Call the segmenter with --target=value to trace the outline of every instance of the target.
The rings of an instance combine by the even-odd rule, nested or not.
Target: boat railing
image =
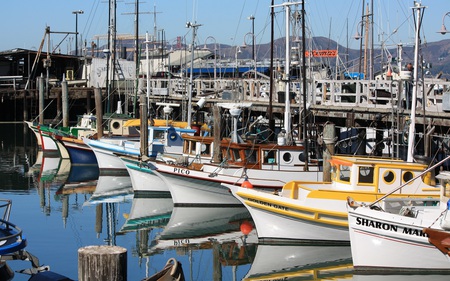
[[[8,222],[10,217],[11,208],[12,204],[12,201],[7,199],[0,199],[0,209],[3,210],[3,214],[1,218],[1,219],[4,223],[5,221]]]

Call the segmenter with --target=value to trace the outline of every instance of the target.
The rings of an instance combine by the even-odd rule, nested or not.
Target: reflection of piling
[[[222,267],[220,262],[221,258],[220,249],[220,244],[216,242],[214,242],[213,245],[213,280],[222,280]]]
[[[126,248],[115,246],[109,246],[104,245],[100,246],[89,246],[78,249],[78,281],[84,281],[105,280],[112,281],[127,281],[127,252]]]
[[[138,248],[139,256],[143,256],[143,254],[148,252],[149,236],[149,229],[140,229],[142,230],[138,230],[139,240]]]
[[[66,228],[66,224],[68,215],[69,203],[69,196],[62,196],[62,214],[63,224],[64,228]]]
[[[45,198],[44,183],[43,181],[39,181],[38,184],[38,188],[40,200],[40,207],[43,208],[44,208],[46,204],[45,203]]]
[[[331,155],[334,155],[335,149],[334,151],[335,141],[335,125],[333,124],[326,124],[323,131],[323,138],[325,145],[325,149],[323,153],[323,181],[326,182],[330,182],[331,180],[331,165],[329,161],[330,159],[331,161]]]
[[[98,238],[100,233],[102,233],[102,225],[103,207],[102,209],[103,204],[97,204],[96,207],[96,217],[95,230],[97,234],[97,238]]]

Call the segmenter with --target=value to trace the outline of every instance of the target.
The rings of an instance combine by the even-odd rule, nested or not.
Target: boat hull
[[[68,152],[72,165],[93,165],[98,166],[97,160],[95,154],[90,147],[85,144],[82,140],[74,139],[63,138],[61,141]]]
[[[170,197],[170,191],[167,185],[167,181],[157,172],[155,170],[154,166],[145,164],[140,162],[139,160],[124,156],[119,157],[125,166],[131,179],[133,190],[135,194],[143,194],[155,192],[161,192],[168,193]]]
[[[353,263],[356,270],[367,271],[418,271],[428,270],[437,271],[450,271],[450,259],[448,255],[445,255],[429,242],[427,236],[423,231],[424,227],[429,227],[434,224],[442,211],[436,208],[433,216],[430,211],[427,218],[419,219],[368,209],[370,208],[358,208],[355,210],[349,210],[349,231],[351,238],[351,242]]]
[[[96,140],[91,140],[84,138],[83,140],[91,149],[95,155],[101,175],[109,173],[115,173],[119,172],[126,173],[126,168],[122,161],[113,153],[118,153],[128,155],[139,155],[139,149],[126,149],[119,144],[124,141],[119,139],[103,140],[102,141]]]
[[[344,200],[329,200],[325,199],[299,200],[282,197],[276,194],[259,190],[251,189],[230,185],[225,185],[232,191],[233,195],[245,205],[251,214],[257,230],[259,240],[262,242],[273,243],[284,241],[294,240],[298,242],[322,244],[349,244],[349,238],[347,220],[347,216]]]
[[[168,189],[169,189],[175,206],[242,206],[242,204],[235,198],[231,195],[228,189],[221,185],[220,181],[214,180],[206,180],[200,171],[190,171],[181,167],[175,167],[154,162],[150,162],[155,166],[157,171],[166,179]],[[190,176],[186,176],[188,172]]]
[[[241,185],[247,180],[251,183],[254,188],[263,188],[272,190],[281,189],[286,182],[291,177],[298,177],[299,172],[289,171],[283,171],[257,170],[237,168],[224,168],[212,165],[203,165],[201,169],[197,169],[176,165],[165,164],[159,161],[150,161],[161,175],[167,179],[170,184],[168,187],[171,193],[175,206],[222,205],[241,205],[238,200],[234,198],[227,188],[222,187],[222,183],[234,185]],[[304,177],[311,180],[316,179],[320,177],[318,172],[300,172]]]

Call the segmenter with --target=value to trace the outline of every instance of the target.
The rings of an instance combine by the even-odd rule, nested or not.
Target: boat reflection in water
[[[257,238],[256,232],[251,221],[250,215],[245,207],[174,207],[172,213],[170,220],[163,230],[152,243],[149,254],[153,256],[175,250],[179,260],[183,262],[184,275],[190,277],[188,280],[194,280],[194,275],[200,272],[194,272],[196,268],[201,267],[203,271],[203,276],[208,274],[212,268],[210,280],[224,280],[221,275],[232,274],[234,280],[240,280],[235,278],[237,266],[250,265],[255,254]],[[188,256],[187,263],[179,256]]]
[[[129,200],[128,201],[132,200],[133,196],[133,190],[130,177],[127,175],[120,174],[116,175],[113,174],[109,175],[100,175],[97,181],[97,185],[94,192],[87,202],[85,202],[85,206],[94,204],[103,203],[116,203]]]
[[[162,228],[166,226],[170,219],[173,207],[173,203],[169,193],[161,193],[135,194],[132,201],[132,205],[129,214],[126,214],[126,220],[120,231],[122,233],[144,230],[155,228]]]
[[[249,271],[243,280],[249,281],[264,280],[335,280],[352,279],[353,271],[350,246],[315,246],[284,244],[273,244],[267,245],[263,244],[259,244],[253,262]]]

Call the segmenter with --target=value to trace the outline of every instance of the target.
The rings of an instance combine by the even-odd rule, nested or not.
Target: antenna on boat
[[[414,148],[415,126],[416,110],[417,97],[418,85],[418,65],[419,55],[420,33],[421,21],[423,16],[422,9],[425,9],[425,6],[422,6],[421,3],[415,2],[414,5],[413,10],[416,14],[415,27],[415,38],[414,61],[413,78],[414,80],[412,96],[411,110],[410,117],[410,121],[408,137],[408,143],[407,150],[408,148],[407,158],[407,162],[414,162],[413,156]]]
[[[157,102],[156,105],[159,105],[164,106],[163,109],[164,114],[166,122],[166,126],[170,125],[169,124],[168,118],[171,113],[173,112],[173,108],[171,107],[177,107],[181,106],[179,104],[169,103],[165,103]]]
[[[242,112],[242,108],[248,108],[252,106],[252,103],[245,102],[247,103],[217,103],[217,107],[218,106],[229,109],[230,114],[233,118],[233,125],[232,142],[238,143],[239,139],[237,127],[238,118]]]

